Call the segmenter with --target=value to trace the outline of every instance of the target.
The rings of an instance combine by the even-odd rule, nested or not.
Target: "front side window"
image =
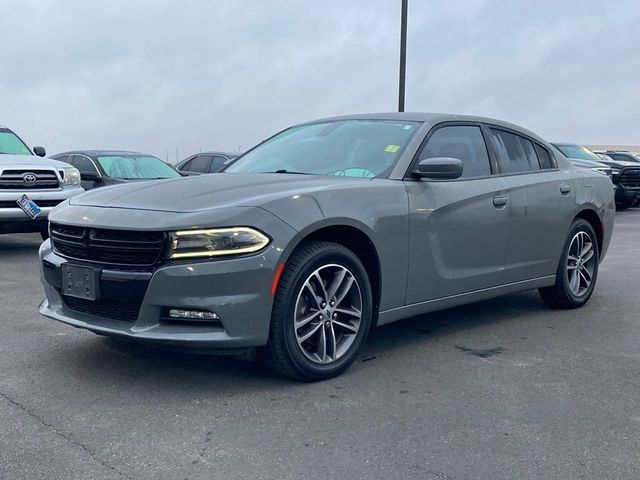
[[[211,157],[211,155],[197,155],[194,159],[190,161],[187,167],[187,171],[202,173],[209,173],[209,169]]]
[[[498,156],[501,166],[502,173],[517,173],[539,171],[540,167],[535,149],[533,143],[529,140],[513,133],[502,130],[490,128],[492,144]]]
[[[97,173],[97,170],[89,158],[81,155],[75,155],[73,158],[73,165],[82,173]]]
[[[240,157],[224,170],[228,173],[297,173],[372,178],[389,171],[421,124],[420,122],[357,119],[355,120],[339,120],[302,125],[290,128],[271,138]]]
[[[230,162],[230,160],[223,156],[217,155],[215,155],[212,159],[210,168],[209,169],[209,173],[215,173],[219,172],[223,169],[226,164]]]
[[[476,126],[444,126],[434,132],[419,154],[419,160],[437,157],[447,157],[459,159],[463,162],[463,170],[461,178],[478,177],[491,175],[490,163],[486,146],[480,127]]]
[[[181,175],[170,166],[158,158],[146,155],[110,155],[96,157],[97,161],[105,172],[107,176],[114,178],[125,179],[155,179],[179,177]]]
[[[7,129],[0,128],[0,154],[32,155],[32,153],[26,145],[11,131]]]

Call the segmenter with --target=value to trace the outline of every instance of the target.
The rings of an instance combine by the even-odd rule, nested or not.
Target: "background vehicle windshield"
[[[586,160],[595,161],[597,162],[601,160],[601,158],[593,152],[587,148],[579,145],[556,145],[559,150],[567,157],[570,158]]]
[[[421,124],[420,122],[369,120],[341,120],[292,127],[273,137],[242,156],[227,168],[226,172],[239,173],[268,172],[315,174],[370,178],[380,175],[392,167],[408,142]]]
[[[29,149],[14,133],[7,129],[0,128],[0,154],[9,154],[32,155],[32,153]]]
[[[108,176],[113,178],[128,179],[150,179],[179,177],[181,175],[167,164],[158,158],[151,156],[138,156],[118,155],[116,156],[98,156],[97,160]]]

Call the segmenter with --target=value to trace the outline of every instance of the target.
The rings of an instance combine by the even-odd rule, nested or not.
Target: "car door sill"
[[[555,275],[550,275],[511,283],[439,298],[382,311],[379,314],[377,325],[382,325],[413,316],[483,300],[515,292],[538,288],[553,285],[555,282]]]

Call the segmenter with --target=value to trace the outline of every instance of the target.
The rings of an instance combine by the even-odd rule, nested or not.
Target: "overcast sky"
[[[339,114],[396,110],[401,0],[102,0],[0,0],[0,123],[12,127],[31,144],[44,145],[50,154],[77,148],[117,148],[144,151],[175,161],[177,145],[180,158],[203,149],[242,150],[292,123]],[[547,139],[592,144],[640,144],[640,9],[636,0],[409,0],[406,111],[429,111],[485,115],[511,121],[535,131]]]

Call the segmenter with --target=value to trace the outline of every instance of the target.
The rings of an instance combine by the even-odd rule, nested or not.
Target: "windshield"
[[[0,128],[0,154],[9,154],[28,155],[32,155],[32,153],[29,149],[14,133],[7,129]]]
[[[97,160],[108,177],[123,179],[151,179],[179,177],[180,174],[163,161],[153,156],[119,155],[112,155],[108,156],[98,156]]]
[[[599,161],[602,159],[593,152],[587,148],[579,145],[561,145],[555,145],[566,157],[570,158],[586,160],[595,161]]]
[[[261,144],[241,157],[227,168],[225,172],[240,173],[266,172],[287,173],[297,173],[372,178],[382,174],[391,168],[421,123],[415,122],[372,120],[339,120],[292,127],[282,132]]]

